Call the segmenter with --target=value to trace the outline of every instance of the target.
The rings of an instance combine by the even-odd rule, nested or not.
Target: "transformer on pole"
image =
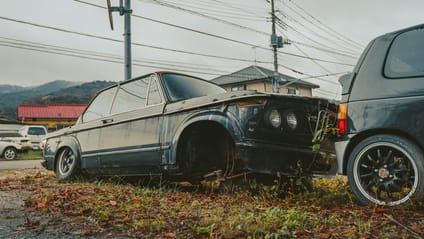
[[[119,1],[120,3],[118,7],[114,6],[111,6],[110,0],[106,0],[111,30],[114,30],[112,12],[119,12],[120,16],[124,16],[124,47],[125,69],[125,75],[124,79],[129,81],[132,77],[132,73],[131,52],[131,16],[132,12],[131,5],[131,0],[125,0],[125,5],[122,0]]]

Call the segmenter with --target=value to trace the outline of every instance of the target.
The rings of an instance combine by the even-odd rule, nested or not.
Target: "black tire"
[[[406,139],[398,136],[390,135],[374,135],[362,141],[355,147],[350,155],[347,167],[347,175],[350,186],[353,192],[361,203],[365,205],[372,203],[382,205],[392,206],[399,205],[411,200],[418,201],[424,198],[424,166],[423,162],[424,158],[422,150],[413,143]]]
[[[70,148],[66,147],[66,148],[61,149],[58,155],[58,156],[55,169],[56,175],[56,177],[60,180],[69,180],[73,178],[77,175],[79,168],[79,160],[75,152]]]
[[[14,160],[17,156],[17,149],[13,147],[8,147],[4,150],[3,155],[3,157],[7,160]]]

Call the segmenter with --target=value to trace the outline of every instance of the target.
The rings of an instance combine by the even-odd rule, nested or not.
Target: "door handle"
[[[113,119],[103,119],[102,122],[104,124],[108,124],[113,122]]]

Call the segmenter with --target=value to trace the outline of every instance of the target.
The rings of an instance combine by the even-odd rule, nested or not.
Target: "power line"
[[[261,61],[255,60],[257,61],[245,59],[233,57],[221,56],[217,55],[200,53],[182,50],[168,48],[151,45],[133,42],[132,45],[143,47],[151,48],[161,50],[182,53],[187,54],[207,57],[228,60],[254,63],[252,62],[263,63],[272,63],[269,61]],[[121,43],[124,41],[111,38],[96,35],[68,30],[60,28],[43,25],[29,22],[10,18],[0,16],[0,19],[11,21],[27,25],[58,31],[77,35],[94,38],[98,39],[111,41]]]
[[[363,45],[341,34],[328,26],[318,19],[308,12],[302,7],[298,4],[293,1],[289,0],[290,3],[294,5],[299,9],[309,16],[311,18],[324,27],[318,26],[317,27],[339,39],[346,42],[360,50],[361,49],[365,48],[364,47]],[[313,22],[309,21],[308,19],[303,17],[306,20],[312,24],[316,26]],[[282,3],[284,4],[285,3],[281,0]],[[292,7],[291,9],[294,11],[295,11]],[[288,5],[286,4],[285,4],[286,6]]]
[[[269,48],[257,45],[250,43],[244,42],[226,37],[201,31],[186,27],[154,19],[146,17],[139,15],[133,14],[134,17],[146,20],[165,25],[184,30],[193,32],[211,37],[213,37],[224,40],[245,45],[251,47],[253,47],[268,51],[272,51]],[[346,65],[346,63],[331,61],[326,60],[317,58],[305,57],[301,55],[286,52],[280,51],[279,52],[279,53],[297,57],[309,59],[313,59],[317,61],[321,61],[329,63],[336,64]],[[106,7],[99,5],[91,3],[86,2],[81,0],[73,0],[73,1],[81,3],[99,8],[106,9]],[[258,61],[258,63],[269,63],[262,61]],[[267,35],[269,34],[267,33],[263,33]],[[352,65],[347,65],[350,66],[354,66]]]

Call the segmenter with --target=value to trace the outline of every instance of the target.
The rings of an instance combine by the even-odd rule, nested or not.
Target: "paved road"
[[[38,168],[42,168],[41,164],[39,163],[43,160],[16,160],[12,161],[0,161],[0,170],[6,170],[23,169]]]

